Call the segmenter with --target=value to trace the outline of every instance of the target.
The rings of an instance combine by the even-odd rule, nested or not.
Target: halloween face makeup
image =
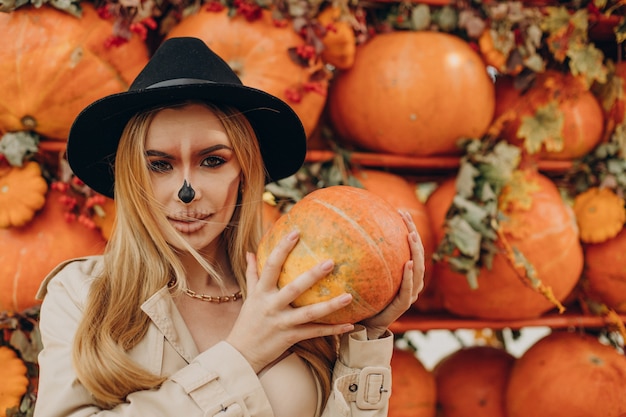
[[[195,196],[195,191],[187,181],[186,179],[185,179],[181,188],[178,193],[178,197],[182,202],[187,204],[192,202]]]
[[[212,245],[217,245],[218,238],[230,222],[237,203],[241,169],[225,130],[220,120],[211,110],[199,104],[191,104],[186,106],[162,110],[156,114],[148,130],[145,149],[148,166],[151,172],[152,186],[156,197],[173,229],[184,237],[195,249],[202,250]],[[171,230],[165,230],[166,238],[172,245],[175,240],[167,237]]]

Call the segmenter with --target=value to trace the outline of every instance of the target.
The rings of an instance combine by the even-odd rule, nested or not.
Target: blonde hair
[[[186,287],[185,273],[175,249],[168,244],[161,230],[171,226],[155,207],[158,203],[154,199],[145,158],[145,141],[150,123],[161,107],[138,114],[129,121],[121,137],[115,163],[115,187],[116,225],[107,246],[103,271],[92,283],[84,315],[77,331],[74,344],[73,359],[78,378],[102,408],[111,408],[125,401],[126,396],[132,392],[156,388],[166,380],[166,376],[152,374],[132,360],[126,352],[135,346],[146,334],[151,319],[141,310],[141,304],[171,282],[175,282],[176,291]],[[221,238],[226,246],[233,273],[245,297],[246,251],[255,252],[262,232],[261,217],[261,198],[265,183],[265,171],[259,146],[252,128],[245,116],[233,109],[222,109],[206,104],[221,120],[241,167],[244,184],[239,203]],[[330,393],[330,371],[337,355],[337,337],[305,340],[292,348],[309,364],[320,383],[324,402]],[[181,237],[177,246],[186,248],[209,273],[219,281],[219,275],[210,264]]]

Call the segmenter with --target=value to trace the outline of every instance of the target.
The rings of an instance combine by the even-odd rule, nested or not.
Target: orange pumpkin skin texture
[[[478,416],[505,417],[505,391],[511,369],[515,361],[515,357],[503,349],[490,346],[473,346],[460,349],[443,358],[433,370],[437,388],[437,401],[439,413],[438,417],[474,417]]]
[[[18,407],[22,396],[26,393],[29,383],[27,376],[27,368],[23,361],[20,359],[12,349],[6,346],[0,346],[0,364],[3,364],[0,368],[0,417],[6,417],[6,410],[10,408]]]
[[[364,169],[354,173],[356,178],[363,186],[367,190],[372,192],[385,200],[398,210],[404,210],[409,212],[416,226],[424,246],[425,262],[424,284],[427,288],[431,278],[433,265],[432,258],[435,248],[435,243],[430,219],[428,213],[424,204],[417,198],[415,184],[413,184],[401,176],[393,173],[369,169]],[[424,297],[425,293],[423,291],[415,305],[418,310],[426,310],[430,303]]]
[[[622,229],[617,236],[601,243],[595,244],[588,244],[584,246],[585,256],[585,269],[584,276],[585,291],[592,298],[607,305],[609,307],[620,313],[626,314],[626,229]]]
[[[432,373],[426,369],[412,351],[395,348],[394,349],[391,361],[392,381],[392,393],[389,400],[389,406],[388,417],[435,417],[437,412],[436,407],[436,400],[437,396],[435,379]]]
[[[300,231],[299,241],[287,257],[278,279],[280,289],[302,274],[327,259],[333,259],[335,266],[333,271],[296,299],[292,305],[299,307],[327,300],[347,292],[354,296],[351,304],[317,321],[324,323],[354,323],[379,313],[393,298],[399,289],[403,274],[403,267],[410,258],[407,227],[397,211],[383,199],[364,189],[348,186],[334,186],[315,190],[307,195],[279,218],[261,240],[257,253],[259,271],[261,271],[271,251],[281,239],[295,229]]]
[[[511,77],[497,77],[496,84],[496,104],[494,118],[511,118],[504,125],[502,137],[525,150],[524,138],[517,134],[524,117],[533,117],[538,108],[546,106],[549,102],[555,102],[563,116],[563,126],[560,132],[563,140],[562,149],[548,149],[544,143],[539,150],[531,153],[543,159],[556,160],[570,160],[581,157],[590,152],[601,141],[604,130],[604,114],[600,103],[592,93],[583,87],[579,80],[570,74],[565,74],[550,69],[537,77],[535,84],[526,92],[522,94],[514,88]]]
[[[0,229],[0,311],[22,311],[40,303],[35,298],[38,289],[45,276],[60,262],[75,257],[100,254],[104,251],[105,241],[98,229],[90,230],[76,222],[67,223],[64,217],[64,206],[58,201],[61,194],[55,191],[49,191],[43,208],[25,227]]]
[[[145,43],[135,36],[129,42],[117,47],[107,47],[104,42],[112,35],[113,23],[100,18],[91,4],[85,2],[80,4],[83,10],[82,18],[77,18],[46,5],[39,8],[29,6],[21,7],[13,12],[0,14],[0,32],[5,40],[0,51],[0,73],[11,75],[0,78],[0,133],[15,131],[32,130],[48,139],[65,141],[73,120],[85,106],[106,95],[125,91],[148,60],[148,51]]]
[[[167,38],[183,36],[194,36],[200,38],[216,53],[227,62],[238,75],[244,85],[259,89],[278,97],[290,105],[300,118],[307,134],[310,135],[316,126],[326,101],[327,80],[320,81],[324,94],[314,91],[303,93],[300,102],[293,101],[286,92],[290,88],[300,88],[308,82],[313,70],[299,66],[290,59],[288,49],[304,44],[304,40],[290,27],[277,27],[274,23],[270,11],[264,10],[261,19],[249,22],[242,16],[229,17],[226,9],[221,12],[208,11],[203,9],[185,18],[168,32]]]
[[[532,204],[528,210],[520,209],[505,213],[510,218],[500,223],[510,245],[519,249],[534,267],[538,276],[546,286],[551,288],[557,300],[563,301],[575,287],[583,270],[583,251],[578,236],[578,231],[572,211],[563,201],[556,186],[549,178],[533,171],[525,171],[525,180],[533,189],[530,193]],[[535,318],[555,307],[548,299],[530,287],[514,270],[504,255],[495,254],[491,271],[484,267],[479,272],[477,289],[470,288],[464,275],[451,270],[446,262],[435,262],[434,273],[437,290],[441,295],[445,309],[460,316],[490,319],[518,319]],[[433,224],[436,242],[440,242],[444,236],[443,226],[446,212],[450,206],[455,193],[455,178],[444,181],[425,202]]]
[[[368,150],[396,154],[423,156],[453,154],[460,153],[456,143],[461,137],[478,137],[483,135],[491,123],[495,106],[495,89],[480,55],[461,39],[445,33],[426,31],[398,31],[378,35],[358,47],[354,64],[349,70],[342,72],[332,81],[328,100],[329,118],[341,141]]]
[[[624,391],[626,384],[626,357],[607,345],[603,345],[594,337],[587,334],[571,333],[563,331],[554,332],[536,342],[517,360],[511,371],[506,393],[507,417],[572,417],[607,416],[622,417],[626,412],[626,397]]]

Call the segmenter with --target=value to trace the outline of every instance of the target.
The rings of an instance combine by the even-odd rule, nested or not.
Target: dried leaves
[[[464,143],[465,154],[461,161],[456,181],[457,192],[446,216],[445,227],[446,233],[434,256],[435,261],[446,261],[452,269],[465,275],[471,288],[478,288],[478,273],[481,267],[491,268],[493,257],[499,250],[496,244],[498,237],[498,223],[502,215],[498,206],[498,198],[503,188],[512,177],[519,164],[520,158],[520,149],[503,141],[495,143],[487,140],[469,140]]]

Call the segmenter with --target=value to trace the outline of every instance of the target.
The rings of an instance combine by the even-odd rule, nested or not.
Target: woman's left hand
[[[408,237],[411,253],[411,259],[405,264],[402,283],[400,288],[396,296],[386,308],[376,315],[360,322],[367,329],[368,339],[377,339],[385,333],[390,324],[394,322],[411,307],[411,305],[417,301],[418,296],[424,285],[425,259],[423,245],[419,234],[410,214],[405,211],[400,212],[400,213],[409,230]]]

